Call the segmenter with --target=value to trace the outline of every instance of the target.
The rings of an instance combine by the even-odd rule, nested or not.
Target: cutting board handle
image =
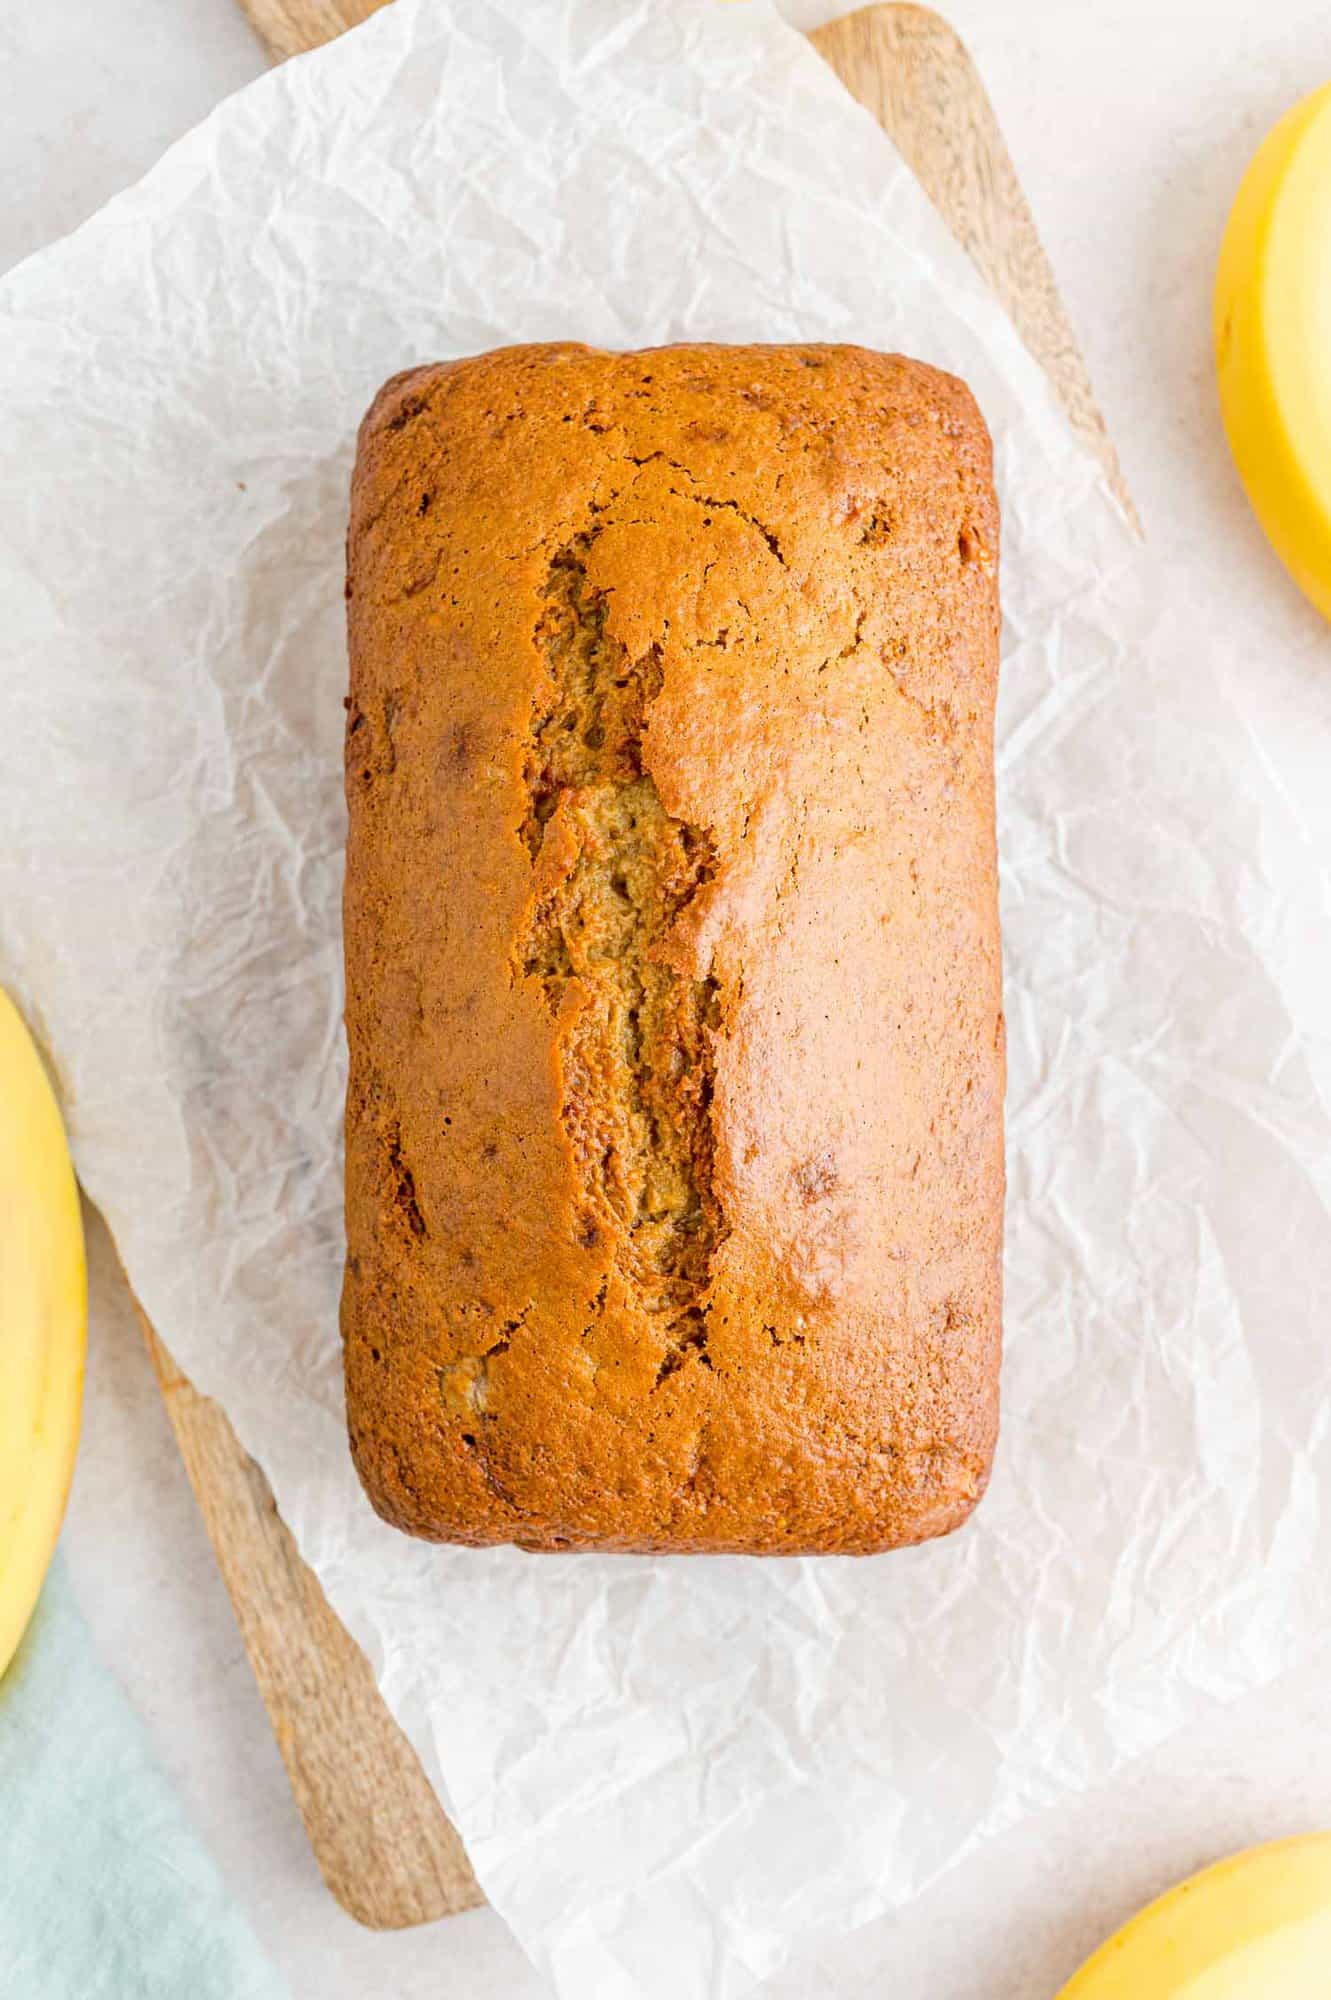
[[[328,1887],[353,1918],[374,1929],[414,1926],[476,1906],[484,1901],[463,1848],[413,1749],[382,1700],[366,1657],[336,1616],[280,1516],[265,1475],[240,1445],[221,1407],[198,1393],[172,1360],[139,1307],[139,1316],[187,1472],[197,1498],[311,1846]]]

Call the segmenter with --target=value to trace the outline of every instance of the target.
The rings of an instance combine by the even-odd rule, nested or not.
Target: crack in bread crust
[[[668,815],[642,757],[646,718],[662,684],[662,663],[656,647],[634,661],[606,629],[606,601],[587,581],[587,535],[562,549],[551,562],[536,636],[547,674],[529,732],[526,760],[528,807],[521,831],[541,887],[516,959],[522,976],[540,979],[549,1011],[562,1020],[563,1117],[579,1179],[578,1240],[591,1247],[604,1229],[614,1237],[616,1265],[645,1312],[661,1318],[666,1341],[661,1380],[695,1350],[706,1363],[705,1300],[713,1251],[726,1233],[713,1186],[714,1037],[718,1023],[718,985],[712,974],[690,979],[667,962],[662,949],[675,925],[714,875],[716,856],[707,830]],[[548,864],[547,841],[558,856],[554,881]]]

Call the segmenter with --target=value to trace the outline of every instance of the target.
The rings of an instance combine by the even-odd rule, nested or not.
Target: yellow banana
[[[1241,185],[1223,236],[1214,296],[1214,337],[1222,413],[1233,455],[1260,524],[1296,582],[1327,617],[1331,617],[1331,264],[1331,84],[1298,103],[1274,128],[1256,154]]]
[[[1205,1870],[1160,1897],[1102,1946],[1063,1990],[1057,2000],[1324,2000],[1331,1991],[1331,1834],[1311,1834],[1247,1849]]]
[[[78,1192],[59,1111],[40,1058],[14,1006],[0,990],[0,1674],[9,1663],[31,1615],[56,1542],[70,1484],[78,1438],[86,1345],[86,1266]]]

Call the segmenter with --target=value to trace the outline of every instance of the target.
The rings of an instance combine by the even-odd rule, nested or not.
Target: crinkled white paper
[[[141,186],[0,286],[0,968],[54,1053],[84,1183],[104,1209],[148,1313],[200,1387],[220,1398],[446,1794],[488,1894],[566,1996],[739,1999],[771,1978],[807,1994],[820,1942],[899,1904],[973,1843],[1150,1744],[1200,1700],[1232,1694],[1297,1657],[1331,1611],[1321,1532],[1330,1490],[1328,1125],[1281,995],[1301,856],[1220,698],[1196,623],[1171,629],[1120,518],[1054,412],[1044,383],[879,131],[770,11],[694,0],[402,0],[352,37],[253,86],[172,151]],[[1011,1057],[1008,1333],[1003,1440],[993,1486],[972,1527],[946,1543],[871,1561],[655,1560],[437,1551],[381,1527],[360,1495],[344,1446],[336,1309],[340,1269],[342,536],[354,426],[384,376],[421,360],[555,335],[621,346],[683,338],[852,340],[921,354],[969,378],[995,432],[1005,529],[1000,801]]]

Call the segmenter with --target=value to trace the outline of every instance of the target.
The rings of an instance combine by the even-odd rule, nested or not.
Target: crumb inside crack
[[[716,853],[707,830],[668,814],[642,756],[646,718],[662,684],[662,663],[655,648],[636,661],[607,633],[605,600],[587,581],[585,537],[560,552],[551,563],[537,635],[548,677],[530,728],[526,767],[528,806],[521,833],[535,864],[557,815],[562,845],[573,857],[538,902],[517,956],[521,975],[541,980],[547,1005],[557,1015],[570,980],[577,980],[580,1003],[563,1032],[564,1120],[580,1184],[579,1240],[594,1242],[602,1228],[614,1236],[616,1264],[648,1313],[660,1317],[665,1349],[661,1381],[706,1345],[704,1301],[713,1253],[726,1231],[713,1186],[714,1041],[719,1019],[717,980],[683,976],[660,955],[664,939],[715,873]]]

